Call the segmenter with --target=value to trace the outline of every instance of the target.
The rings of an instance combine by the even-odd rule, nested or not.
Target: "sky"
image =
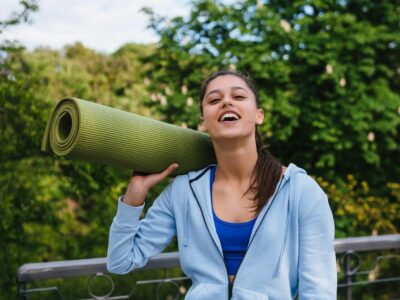
[[[190,12],[190,2],[186,0],[71,0],[39,0],[39,11],[31,14],[32,23],[9,27],[0,36],[1,40],[5,39],[16,40],[30,50],[40,46],[45,46],[55,49],[60,49],[65,45],[80,41],[87,47],[106,53],[111,53],[127,42],[143,43],[157,42],[158,38],[151,30],[146,28],[150,20],[140,9],[144,7],[151,7],[156,14],[168,17],[183,16],[188,16]],[[0,0],[0,20],[6,19],[15,11],[22,11],[18,0]]]

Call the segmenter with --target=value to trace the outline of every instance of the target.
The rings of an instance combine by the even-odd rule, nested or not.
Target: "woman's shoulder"
[[[293,210],[298,213],[300,218],[303,220],[308,217],[315,216],[331,216],[331,211],[326,193],[324,191],[313,177],[307,174],[305,170],[296,166],[291,170],[287,170],[291,172],[290,174],[290,200],[297,209]]]
[[[297,202],[299,206],[305,208],[314,206],[321,202],[327,201],[327,195],[321,187],[313,177],[308,174],[304,169],[300,168],[293,164],[289,164],[287,172],[286,170],[285,175],[289,180],[290,188],[291,200]]]

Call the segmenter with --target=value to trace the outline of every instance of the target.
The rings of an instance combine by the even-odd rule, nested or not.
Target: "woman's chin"
[[[235,130],[227,130],[223,132],[219,132],[218,134],[210,134],[212,140],[218,142],[227,142],[240,141],[244,141],[250,138],[254,139],[254,132],[253,134],[245,133],[242,131],[239,132]]]

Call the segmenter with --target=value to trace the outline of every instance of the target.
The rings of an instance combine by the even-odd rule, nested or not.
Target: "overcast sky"
[[[10,27],[0,35],[0,39],[16,39],[30,50],[40,46],[48,46],[52,48],[59,49],[65,45],[80,41],[87,47],[109,53],[114,51],[124,44],[129,42],[146,43],[158,41],[157,36],[150,30],[146,28],[149,22],[148,17],[139,10],[143,7],[150,7],[158,14],[169,17],[182,16],[188,16],[190,11],[189,0],[71,0],[39,0],[39,11],[31,14],[32,24],[22,24]],[[17,0],[0,0],[0,21],[10,16],[11,12],[21,10]]]

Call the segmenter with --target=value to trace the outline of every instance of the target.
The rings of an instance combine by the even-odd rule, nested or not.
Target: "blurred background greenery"
[[[106,256],[108,232],[116,207],[116,198],[124,192],[131,171],[55,157],[40,151],[41,140],[52,107],[64,96],[73,96],[159,119],[184,127],[197,129],[199,122],[199,87],[205,77],[218,69],[227,68],[247,72],[253,77],[258,87],[266,117],[260,131],[271,152],[286,165],[292,162],[306,169],[321,185],[329,196],[336,223],[336,237],[344,237],[399,233],[400,222],[400,3],[388,0],[345,0],[239,1],[233,2],[197,0],[192,2],[190,17],[169,19],[157,15],[149,9],[143,9],[149,18],[149,25],[161,38],[157,44],[125,44],[112,54],[99,53],[79,43],[67,45],[60,51],[42,47],[29,52],[20,43],[4,41],[0,43],[0,231],[0,299],[13,299],[16,295],[15,272],[22,263],[100,257]],[[21,13],[0,22],[0,34],[9,27],[25,21],[38,9],[38,1],[20,1]],[[159,185],[148,198],[147,208],[164,185]],[[169,250],[177,250],[174,244]]]

